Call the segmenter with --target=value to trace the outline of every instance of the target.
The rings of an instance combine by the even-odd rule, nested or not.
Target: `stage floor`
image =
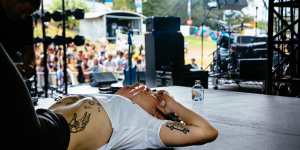
[[[196,102],[191,100],[191,88],[185,87],[171,86],[173,87],[168,87],[156,88],[167,90],[172,95],[181,103],[187,107],[199,113],[209,120],[219,131],[219,136],[216,141],[205,145],[174,148],[180,150],[262,150],[300,150],[300,98],[294,98],[275,96],[270,96],[258,94],[235,92],[209,89],[205,90],[205,97],[203,102]],[[70,94],[97,94],[99,89],[84,85],[83,86],[73,87],[68,90]],[[39,101],[37,108],[48,108],[54,101],[50,99],[44,99]]]

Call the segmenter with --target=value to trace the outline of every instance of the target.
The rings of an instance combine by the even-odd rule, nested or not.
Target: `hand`
[[[138,88],[142,85],[138,84],[136,84],[132,86],[126,86],[118,90],[115,94],[126,97],[126,98],[131,99],[132,95],[133,97],[133,93],[134,91],[133,90]]]
[[[151,92],[151,90],[144,85],[139,84],[129,87],[125,87],[119,90],[116,94],[126,97],[132,101],[133,102],[137,104],[147,112],[153,116],[158,118],[159,119],[165,119],[161,113],[157,108],[157,107],[159,104],[159,102],[155,95],[155,93]]]
[[[176,102],[173,97],[171,97],[167,91],[162,90],[157,92],[156,96],[160,103],[159,104],[157,107],[160,111],[166,115],[173,113],[177,113],[175,111],[177,110],[173,109],[173,107]]]

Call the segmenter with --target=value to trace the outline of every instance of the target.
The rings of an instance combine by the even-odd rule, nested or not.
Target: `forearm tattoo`
[[[169,120],[177,122],[181,122],[181,119],[179,118],[180,117],[175,114],[175,113],[172,113],[165,115],[165,117],[168,121]]]
[[[91,114],[92,113],[85,112],[82,118],[78,118],[77,113],[74,113],[73,116],[72,120],[69,123],[70,132],[73,133],[77,133],[83,131],[86,127],[90,120]]]
[[[167,127],[171,130],[176,130],[180,131],[185,134],[187,134],[190,130],[186,127],[185,126],[183,123],[177,122],[167,122],[166,124],[166,128]]]

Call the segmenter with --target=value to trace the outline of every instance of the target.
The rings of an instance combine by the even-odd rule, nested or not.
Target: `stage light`
[[[66,37],[66,40],[65,40],[67,44],[69,44],[73,42],[73,39],[70,37]]]
[[[51,19],[51,13],[49,12],[45,12],[43,18],[44,23],[45,22],[49,22]]]
[[[46,36],[44,40],[44,44],[46,45],[50,45],[53,41],[51,37],[47,36]]]
[[[37,37],[33,39],[33,43],[35,44],[44,42],[43,41],[42,38],[38,37]]]
[[[43,40],[43,39],[39,37],[35,38],[33,39],[35,40],[33,40],[35,44],[38,43],[42,43],[42,42],[46,45],[50,45],[52,43],[56,45],[71,44],[69,43],[75,42],[73,43],[77,46],[81,46],[84,45],[85,41],[85,40],[84,36],[77,35],[73,38],[69,37],[64,38],[63,36],[57,35],[53,38],[52,38],[48,36],[47,35],[44,41]]]
[[[66,10],[65,13],[66,16],[69,17],[73,15],[71,10]]]
[[[55,11],[52,13],[51,13],[47,11],[48,12],[45,12],[43,16],[44,22],[49,22],[51,21],[51,17],[54,21],[62,21],[63,19],[63,13],[60,11]],[[76,9],[74,10],[67,10],[65,11],[66,19],[68,19],[66,18],[72,16],[77,20],[84,19],[84,10],[82,9]],[[41,15],[37,13],[34,13],[32,16],[34,20],[40,19],[41,17]]]
[[[66,43],[65,40],[66,39],[62,36],[56,35],[53,40],[53,43],[56,45],[62,45]]]
[[[75,19],[80,20],[80,19],[84,19],[84,10],[82,9],[75,9],[73,12],[73,17],[74,15]]]
[[[74,41],[75,45],[80,46],[84,45],[85,41],[85,38],[83,36],[77,35],[76,35],[74,39]]]
[[[52,14],[52,19],[55,21],[62,21],[63,17],[62,13],[58,11],[54,11]]]

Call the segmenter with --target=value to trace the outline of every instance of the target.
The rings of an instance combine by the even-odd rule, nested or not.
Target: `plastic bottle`
[[[196,80],[195,83],[192,88],[192,100],[197,101],[203,101],[204,99],[204,88],[201,84],[201,81],[200,80]]]

